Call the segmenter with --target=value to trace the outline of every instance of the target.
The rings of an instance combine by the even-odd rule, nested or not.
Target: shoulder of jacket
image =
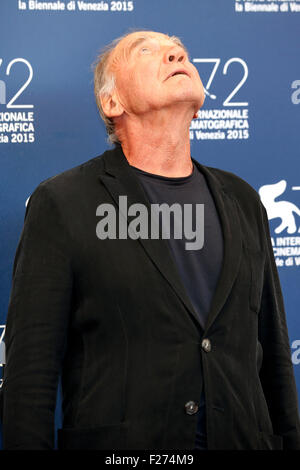
[[[55,196],[61,196],[69,194],[81,194],[83,187],[88,187],[93,179],[94,181],[96,176],[100,172],[103,166],[103,157],[109,150],[102,154],[78,165],[41,181],[35,189],[28,200],[34,195],[43,194],[47,194],[55,198]]]
[[[234,173],[217,168],[211,167],[205,166],[219,181],[222,185],[224,190],[230,195],[236,198],[238,201],[249,200],[256,202],[260,204],[260,197],[257,191],[245,180],[239,176]]]

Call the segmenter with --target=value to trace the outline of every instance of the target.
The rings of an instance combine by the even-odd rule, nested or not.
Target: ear
[[[118,97],[114,91],[111,95],[104,95],[100,96],[100,99],[101,105],[105,115],[110,118],[119,117],[123,114],[124,110],[124,109],[119,100],[118,101]]]

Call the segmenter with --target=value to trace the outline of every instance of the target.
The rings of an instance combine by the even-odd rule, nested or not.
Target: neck
[[[190,154],[189,126],[192,118],[191,111],[187,112],[174,112],[172,113],[160,110],[140,116],[126,116],[119,128],[119,134],[123,152],[129,163],[129,164],[147,172],[164,176],[175,177],[187,176],[191,174],[193,166]]]

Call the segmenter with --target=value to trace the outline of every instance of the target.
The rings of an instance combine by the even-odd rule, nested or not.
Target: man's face
[[[204,89],[196,67],[189,61],[187,53],[183,46],[174,42],[171,38],[163,34],[154,32],[137,32],[125,37],[116,47],[112,54],[110,66],[116,80],[116,95],[124,110],[128,114],[140,115],[150,111],[174,106],[175,104],[184,103],[195,112],[200,109],[204,101]]]

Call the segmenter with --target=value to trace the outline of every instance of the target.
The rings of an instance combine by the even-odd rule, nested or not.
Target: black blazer
[[[119,195],[128,195],[128,205],[137,202],[150,206],[142,187],[119,146],[103,155],[41,183],[30,198],[23,230],[16,255],[5,339],[7,358],[2,389],[4,449],[48,449],[54,447],[54,414],[59,373],[62,378],[64,423],[58,434],[59,449],[194,449],[197,413],[188,415],[185,403],[199,400],[202,384],[206,395],[208,449],[300,449],[300,435],[297,397],[282,295],[270,240],[267,216],[257,193],[244,181],[233,174],[194,162],[203,173],[213,196],[221,221],[224,240],[223,266],[204,331],[183,286],[166,240],[100,239],[96,236],[97,206],[106,202],[117,206]]]

